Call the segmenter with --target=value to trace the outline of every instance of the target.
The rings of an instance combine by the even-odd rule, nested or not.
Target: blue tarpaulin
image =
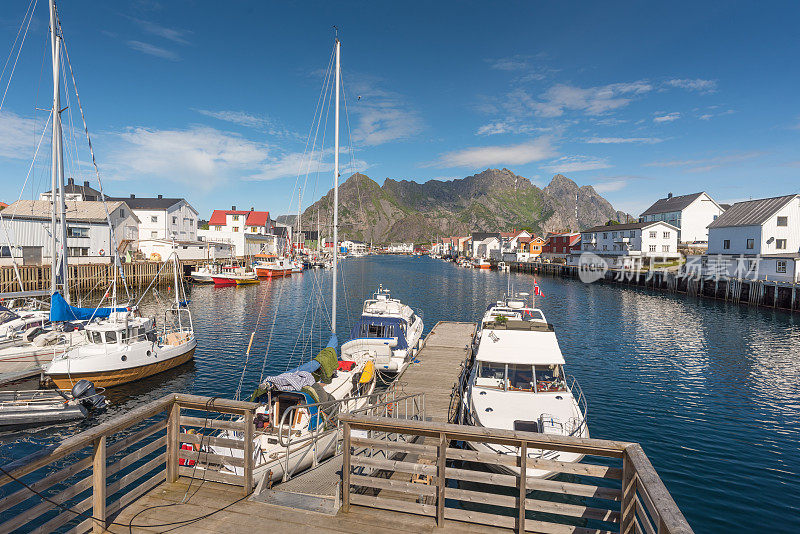
[[[61,294],[56,292],[51,297],[50,322],[58,322],[78,320],[88,320],[92,318],[107,318],[112,311],[126,311],[128,308],[80,308],[69,305]]]

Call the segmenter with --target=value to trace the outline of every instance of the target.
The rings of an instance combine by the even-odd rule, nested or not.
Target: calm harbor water
[[[593,437],[640,442],[696,532],[757,531],[795,532],[800,524],[800,318],[785,313],[612,285],[587,285],[571,279],[538,278],[545,296],[536,303],[555,326],[569,372],[579,379],[589,403],[589,428]],[[109,391],[112,408],[91,422],[40,430],[0,434],[0,456],[4,462],[23,455],[172,391],[232,398],[241,384],[242,397],[248,397],[261,375],[280,371],[307,358],[327,341],[331,272],[317,270],[253,286],[222,288],[195,285],[190,296],[198,343],[195,361],[170,372]],[[440,320],[476,321],[488,303],[504,294],[510,281],[517,291],[531,290],[532,275],[474,270],[427,258],[374,256],[343,260],[338,319],[339,341],[344,342],[362,302],[382,283],[424,317],[426,333]],[[252,331],[256,332],[249,358],[245,353]],[[154,300],[142,306],[155,314]]]

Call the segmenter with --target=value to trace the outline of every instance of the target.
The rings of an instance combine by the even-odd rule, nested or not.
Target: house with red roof
[[[256,211],[253,207],[249,210],[237,210],[235,205],[229,210],[214,210],[209,220],[209,230],[199,230],[199,235],[207,241],[228,242],[232,244],[236,257],[242,257],[263,253],[282,254],[291,241],[290,229],[283,227],[279,229],[268,211]]]

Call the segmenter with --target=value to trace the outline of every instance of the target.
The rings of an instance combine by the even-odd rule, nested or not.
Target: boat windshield
[[[535,366],[520,364],[507,364],[483,361],[479,361],[475,381],[475,386],[485,388],[498,389],[506,391],[523,391],[540,393],[549,392],[566,392],[566,382],[560,365],[540,365]]]

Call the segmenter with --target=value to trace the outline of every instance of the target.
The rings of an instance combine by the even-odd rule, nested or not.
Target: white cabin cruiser
[[[390,291],[381,285],[372,298],[365,301],[360,319],[352,329],[349,341],[342,345],[342,360],[351,360],[366,356],[373,360],[377,370],[387,373],[401,373],[416,353],[423,331],[423,320],[408,306],[403,304],[400,300],[391,298]]]
[[[507,298],[489,307],[476,334],[474,362],[466,384],[462,407],[462,419],[464,423],[484,427],[588,438],[589,434],[586,422],[586,403],[579,386],[574,379],[568,380],[563,368],[565,362],[552,326],[547,323],[541,310],[526,305],[522,298]],[[528,458],[578,463],[584,455],[569,452],[529,449]],[[514,447],[479,443],[466,443],[474,450],[496,454],[519,455],[519,449]],[[527,468],[527,477],[549,478],[557,474],[543,469]],[[514,474],[519,474],[519,468],[498,466],[501,470]]]

